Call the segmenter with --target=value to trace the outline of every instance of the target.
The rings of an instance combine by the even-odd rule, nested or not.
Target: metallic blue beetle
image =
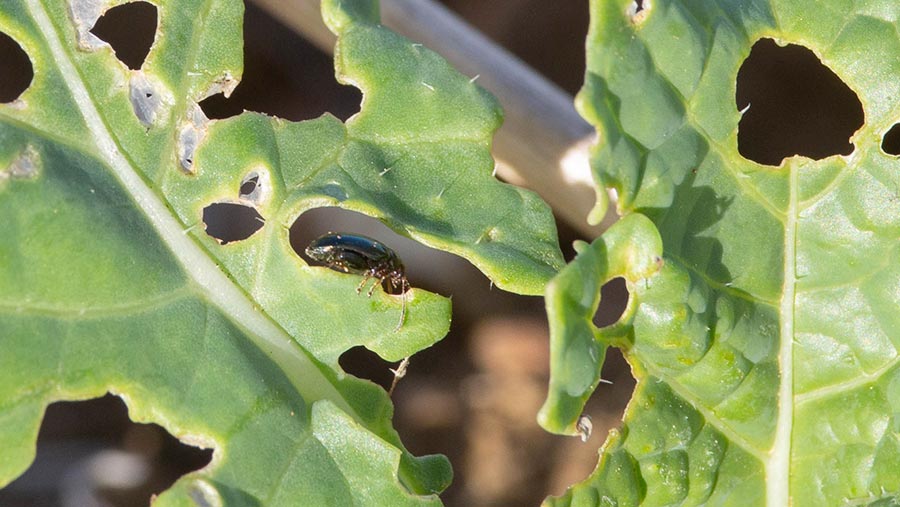
[[[357,288],[357,295],[371,278],[379,280],[386,293],[403,295],[400,320],[395,330],[399,330],[404,323],[406,311],[406,292],[409,288],[404,266],[395,252],[390,248],[377,240],[360,235],[339,233],[328,233],[312,241],[306,249],[306,253],[310,258],[323,263],[332,270],[362,275],[364,278]],[[367,293],[370,298],[376,285],[373,283]]]

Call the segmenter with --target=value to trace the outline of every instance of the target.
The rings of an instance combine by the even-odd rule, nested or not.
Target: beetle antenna
[[[395,332],[399,331],[403,324],[405,320],[407,300],[407,293],[409,286],[408,280],[405,277],[401,279],[402,300],[401,307],[401,314],[400,319],[394,331]]]

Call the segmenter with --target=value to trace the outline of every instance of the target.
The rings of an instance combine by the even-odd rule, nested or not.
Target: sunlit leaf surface
[[[186,442],[215,449],[211,465],[176,482],[153,505],[435,505],[452,475],[442,456],[415,458],[404,449],[391,425],[392,407],[383,389],[344,374],[336,363],[341,352],[361,344],[394,361],[431,345],[446,333],[450,318],[450,300],[421,290],[409,291],[407,320],[395,331],[403,298],[376,290],[371,298],[354,294],[360,277],[307,265],[289,245],[288,228],[305,209],[333,205],[375,216],[405,235],[470,259],[502,288],[537,295],[562,264],[550,210],[533,194],[496,181],[488,146],[501,117],[496,101],[430,51],[379,26],[376,2],[322,2],[326,20],[338,36],[337,78],[364,90],[363,110],[345,125],[330,115],[298,124],[252,113],[209,122],[196,104],[209,94],[232,91],[242,74],[242,4],[223,0],[183,0],[158,3],[158,25],[153,46],[141,68],[130,71],[90,29],[106,3],[78,0],[15,0],[0,4],[0,29],[19,43],[32,62],[35,78],[20,98],[0,108],[0,485],[22,474],[34,457],[36,436],[45,407],[54,400],[90,398],[111,392],[124,398],[134,421],[155,421]],[[224,202],[254,210],[259,224],[247,238],[221,244],[204,230],[204,208]]]
[[[552,331],[552,387],[540,421],[550,431],[572,434],[586,400],[596,387],[605,350],[610,345],[622,348],[639,382],[621,428],[608,436],[596,472],[549,505],[672,505],[799,506],[895,504],[900,493],[900,354],[900,242],[900,160],[881,151],[881,137],[897,120],[900,74],[897,3],[892,1],[850,3],[783,0],[704,2],[676,0],[643,1],[640,13],[629,0],[592,1],[586,83],[577,100],[582,114],[599,129],[602,140],[593,157],[598,184],[617,190],[619,212],[630,216],[583,252],[547,289]],[[735,81],[753,43],[764,36],[809,47],[860,98],[866,121],[852,137],[853,153],[816,160],[793,156],[774,168],[745,159],[738,151]],[[618,276],[627,280],[632,301],[620,323],[598,330],[591,322],[602,282]],[[643,220],[625,222],[638,212],[650,219],[659,231],[663,264],[655,274],[638,269],[658,252]]]

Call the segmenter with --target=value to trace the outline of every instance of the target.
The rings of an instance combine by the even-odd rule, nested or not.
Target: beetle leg
[[[357,294],[360,294],[362,289],[372,276],[371,272],[367,271],[366,273],[365,271],[363,278],[361,282],[356,289]],[[367,295],[371,296],[371,289]]]
[[[381,284],[384,280],[384,278],[375,276],[375,278],[378,278],[379,282],[377,283],[373,283],[369,290],[367,294],[368,297],[371,297],[374,291],[376,286]]]

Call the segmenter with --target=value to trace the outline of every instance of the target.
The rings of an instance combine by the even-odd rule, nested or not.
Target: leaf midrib
[[[249,339],[279,366],[306,403],[328,398],[354,419],[360,418],[307,353],[279,326],[266,315],[226,276],[197,244],[183,231],[184,227],[170,213],[160,198],[144,181],[126,159],[103,121],[76,67],[65,50],[61,39],[40,0],[27,0],[27,7],[44,37],[51,54],[62,75],[67,77],[64,81],[96,144],[99,154],[122,186],[133,198],[159,236],[188,276],[202,292],[203,296],[237,326],[245,331]]]
[[[789,199],[785,222],[784,243],[783,291],[779,312],[781,320],[779,358],[778,416],[776,422],[772,450],[769,458],[765,463],[767,506],[772,507],[779,507],[791,504],[790,475],[794,401],[792,368],[793,362],[794,319],[796,280],[796,251],[797,225],[799,210],[798,196],[799,190],[799,163],[788,163],[785,168],[789,173]]]

